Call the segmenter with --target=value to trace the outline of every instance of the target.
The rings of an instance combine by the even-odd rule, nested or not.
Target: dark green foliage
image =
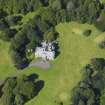
[[[9,28],[9,26],[6,20],[5,19],[1,19],[0,22],[0,30],[5,30],[3,29]]]
[[[56,24],[55,15],[55,11],[51,9],[53,8],[48,7],[46,8],[42,8],[39,13],[39,15],[41,19],[41,20],[39,21],[44,22],[48,25],[48,30],[51,26],[55,26]],[[36,19],[36,21],[37,21],[37,20]]]
[[[105,88],[101,93],[100,101],[100,105],[104,105],[105,103]]]
[[[11,53],[11,57],[14,64],[16,68],[21,69],[22,69],[28,65],[28,59],[26,57],[25,51],[26,43],[27,45],[29,41],[24,30],[20,31],[22,32],[17,33],[13,39],[12,38],[10,51]]]
[[[94,23],[98,17],[99,14],[101,10],[101,5],[99,1],[100,0],[93,0],[95,1],[89,0],[78,0],[78,2],[74,0],[69,1],[67,4],[67,8],[66,6],[69,16],[70,16],[69,20],[73,20],[78,21],[83,23],[86,22],[90,23]]]
[[[23,105],[24,103],[24,97],[22,95],[18,94],[15,96],[15,104],[18,105]]]
[[[27,0],[2,0],[4,1],[1,0],[0,3],[0,9],[4,9],[2,10],[5,11],[9,14],[19,13],[23,13],[24,14],[30,11],[34,11],[43,6],[45,6],[44,2],[45,3],[44,1],[43,3],[39,0],[29,0],[31,1]]]
[[[64,10],[67,14],[65,14],[65,16],[68,16],[67,13],[70,16],[68,20],[77,20],[83,22],[95,22],[98,17],[101,10],[102,6],[99,0],[93,0],[95,1],[89,0],[78,0],[78,2],[74,0],[69,0],[71,1],[65,0],[29,0],[31,1],[25,0],[14,0],[16,1],[12,0],[3,0],[5,1],[0,1],[0,9],[1,7],[2,11],[5,11],[10,14],[19,13],[23,13],[23,14],[27,13],[31,11],[35,11],[41,8],[42,7],[46,7],[50,8],[54,11],[58,11],[56,12],[57,14],[62,10]],[[63,15],[64,17],[64,12],[62,12],[62,17]],[[61,20],[60,22],[62,22]],[[51,11],[50,12],[51,14]]]
[[[105,78],[105,59],[101,58],[94,58],[90,61],[92,62],[86,66],[83,70],[84,70],[84,75],[83,79],[74,90],[72,98],[73,105],[100,105],[100,100],[101,92],[105,87],[105,82],[104,84]],[[101,98],[101,102],[104,102],[104,100],[105,99]]]
[[[22,16],[8,16],[7,19],[8,24],[11,26],[19,24],[20,20],[21,22]]]
[[[73,0],[69,0],[71,1],[65,0],[49,0],[49,5],[55,12],[56,10],[56,21],[58,21],[57,23],[61,22],[70,21],[76,21],[84,23],[86,22],[91,23],[97,22],[96,21],[100,14],[102,6],[99,0],[93,0],[95,1],[89,0],[77,0],[79,1]],[[66,21],[61,21],[63,20],[58,18],[63,18],[66,17],[64,20]]]
[[[105,41],[103,41],[99,44],[100,48],[105,48]]]
[[[91,77],[91,75],[93,72],[93,70],[91,66],[90,65],[86,65],[83,69],[83,74],[85,79],[86,78]]]
[[[15,29],[9,29],[7,28],[3,30],[2,31],[0,38],[5,41],[9,41],[12,40],[10,39],[14,37],[14,36],[17,32],[17,30]]]
[[[70,1],[68,2],[66,7],[67,11],[72,11],[75,7],[74,3],[72,2],[74,1]]]
[[[14,89],[14,93],[15,95],[19,95],[19,94],[23,96],[25,96],[26,99],[29,99],[34,96],[35,84],[33,82],[35,81],[30,81],[27,79],[29,78],[23,75],[22,77],[18,77],[17,81],[17,85]]]
[[[56,11],[55,20],[56,18],[56,24],[59,24],[61,22],[66,22],[67,20],[68,15],[67,17],[67,11],[63,9],[62,9],[58,11]],[[69,18],[68,20],[70,20]]]
[[[55,40],[57,36],[57,33],[54,28],[50,28],[47,32],[44,33],[44,40],[48,41],[46,42],[51,42]]]
[[[1,19],[7,16],[7,13],[1,9],[0,12],[0,19]]]
[[[100,15],[100,16],[95,23],[95,25],[99,30],[104,31],[105,31],[105,10],[103,10]]]
[[[15,50],[14,50],[12,51],[11,52],[11,56],[14,66],[18,69],[22,69],[26,67],[27,67],[27,66],[29,63],[28,58],[27,60],[26,55],[22,55],[23,53],[22,51],[21,55],[19,54],[21,53]]]
[[[86,36],[90,36],[90,35],[92,31],[90,29],[86,29],[88,30],[85,30],[83,34]]]
[[[95,70],[99,70],[97,71],[103,70],[103,69],[105,66],[105,62],[104,58],[95,58],[91,59],[91,65],[94,71]]]
[[[17,77],[7,78],[2,88],[3,96],[2,94],[1,100],[3,105],[23,105],[28,101],[38,94],[41,89],[43,88],[44,84],[44,82],[42,81],[38,81],[39,83],[38,85],[37,82],[36,83],[35,78],[37,78],[37,77],[36,73],[35,75],[25,76],[27,75],[21,75]]]
[[[62,8],[61,0],[50,0],[50,5],[53,10],[61,10]]]
[[[85,105],[84,101],[80,100],[78,104],[79,105]]]
[[[13,91],[12,91],[16,84],[16,81],[15,80],[17,79],[13,78],[8,78],[8,80],[6,80],[5,84],[2,89],[3,93],[2,97],[1,98],[3,105],[14,105],[13,98],[14,100],[14,96]]]
[[[44,6],[48,6],[49,4],[49,0],[40,0],[40,1]]]

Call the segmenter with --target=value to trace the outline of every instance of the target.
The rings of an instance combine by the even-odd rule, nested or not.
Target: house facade
[[[54,52],[55,49],[52,43],[42,42],[41,45],[41,47],[37,47],[35,51],[35,57],[38,58],[42,58],[44,60],[54,60],[55,56],[55,50]]]

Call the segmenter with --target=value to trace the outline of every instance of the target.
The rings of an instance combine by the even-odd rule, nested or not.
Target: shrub
[[[99,45],[101,48],[105,48],[105,41],[103,41],[99,43]]]
[[[99,30],[104,31],[105,31],[105,10],[103,10],[100,15],[100,16],[95,23],[95,25]]]
[[[83,36],[87,36],[87,37],[91,35],[92,31],[90,29],[86,29],[88,30],[85,30],[83,34],[85,35]]]
[[[103,58],[92,58],[91,61],[92,68],[97,71],[97,70],[100,71],[98,70],[103,70],[103,69],[105,66],[105,59]]]

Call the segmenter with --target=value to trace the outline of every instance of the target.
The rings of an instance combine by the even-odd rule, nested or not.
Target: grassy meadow
[[[81,68],[87,64],[92,57],[104,57],[105,59],[105,50],[99,48],[97,44],[94,40],[99,37],[102,33],[96,29],[93,25],[83,24],[76,23],[74,22],[70,22],[72,23],[68,23],[58,24],[60,25],[56,26],[56,29],[59,33],[59,38],[58,38],[60,46],[60,55],[52,62],[52,67],[48,70],[44,70],[37,68],[26,68],[26,69],[21,71],[17,71],[13,66],[9,55],[9,43],[1,41],[0,42],[0,79],[1,81],[7,77],[9,76],[13,76],[23,74],[30,74],[35,73],[39,75],[39,79],[42,80],[44,80],[45,84],[43,88],[38,95],[30,101],[25,104],[28,105],[59,105],[56,103],[63,102],[64,104],[65,105],[69,105],[70,103],[70,96],[71,98],[73,88],[76,86],[81,79],[82,77],[82,72]],[[87,37],[83,35],[83,32],[87,29],[91,29],[92,31],[91,36]],[[1,102],[0,105],[2,105]]]
[[[105,0],[99,0],[103,3],[105,3]]]

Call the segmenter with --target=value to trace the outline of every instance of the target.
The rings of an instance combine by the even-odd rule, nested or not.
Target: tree
[[[97,6],[93,3],[95,2],[93,2],[89,4],[88,10],[90,18],[90,21],[93,22],[97,19],[98,15],[99,10],[98,12],[97,8],[99,7],[95,7]]]
[[[40,13],[39,13],[41,17],[41,21],[46,23],[49,27],[47,28],[51,28],[53,25],[53,28],[56,24],[55,13],[55,11],[50,7],[46,8],[42,8],[40,11]]]
[[[3,94],[1,98],[3,105],[14,105],[14,101],[13,100],[14,98],[13,89],[16,85],[16,81],[14,80],[17,80],[13,78],[9,78],[9,80],[8,78],[4,86],[3,87],[2,92],[3,90]]]
[[[99,30],[104,31],[105,31],[105,22],[104,17],[105,19],[105,10],[103,10],[100,14],[100,16],[95,23],[95,25]]]
[[[103,89],[103,91],[101,93],[100,101],[100,105],[104,105],[105,103],[105,89]]]
[[[101,48],[105,48],[105,41],[101,41],[99,44],[100,49]]]
[[[56,36],[55,37],[56,34],[55,29],[53,27],[51,28],[46,32],[44,34],[44,40],[49,41],[47,42],[51,42],[55,40]]]
[[[86,78],[90,78],[93,72],[93,68],[92,70],[91,65],[87,64],[89,65],[86,65],[83,69],[83,77]]]
[[[2,100],[3,105],[14,105],[13,98],[14,100],[14,98],[13,94],[9,93],[7,93],[3,94],[3,96],[1,98],[1,102]]]
[[[23,82],[23,83],[20,87],[19,93],[26,97],[28,98],[26,99],[31,99],[34,95],[35,86],[34,85],[32,82],[26,81],[28,82]]]
[[[85,105],[84,101],[80,100],[78,104],[79,105]]]
[[[41,82],[39,81],[37,81],[36,83],[35,78],[31,77],[33,75],[28,76],[24,75],[20,75],[16,77],[11,77],[7,78],[3,84],[2,90],[3,92],[1,99],[3,105],[24,105],[24,104],[35,96],[36,96],[36,93],[40,91],[38,89],[40,88],[41,89],[40,85],[37,85]]]
[[[95,103],[95,98],[92,96],[88,99],[87,104],[88,105],[94,105]]]
[[[70,1],[68,2],[66,7],[67,11],[70,11],[74,9],[75,7],[73,1]]]
[[[0,19],[1,19],[7,16],[7,13],[1,9],[0,10]]]
[[[92,96],[94,101],[95,95],[95,94],[93,90],[94,89],[88,88],[80,88],[78,92],[79,92],[80,96],[80,99],[78,100],[81,100],[85,102],[87,101],[85,100],[89,100]]]
[[[2,32],[1,37],[2,40],[6,41],[10,41],[12,37],[13,38],[17,32],[17,30],[15,29],[11,29],[7,28],[1,31]]]
[[[4,29],[9,28],[9,26],[6,20],[5,19],[1,19],[3,20],[0,20],[0,30],[6,30]]]
[[[62,7],[61,0],[57,0],[53,1],[53,3],[51,5],[51,7],[55,10],[60,10]]]
[[[11,56],[13,63],[16,68],[20,70],[25,68],[29,63],[28,59],[24,56],[22,56],[18,53],[20,52],[15,51],[11,51]]]
[[[23,105],[24,104],[24,100],[23,96],[22,96],[19,94],[18,93],[15,97],[15,104],[18,105]]]
[[[28,77],[24,75],[22,75],[18,77],[17,80],[17,85],[15,89],[14,90],[15,95],[17,95],[17,94],[22,96],[20,97],[24,96],[25,98],[25,100],[27,100],[31,99],[34,95],[35,88],[35,84],[31,81],[29,81]]]
[[[21,21],[22,17],[23,16],[8,16],[7,19],[9,25],[11,26],[16,25]]]
[[[105,60],[102,58],[93,58],[92,60],[91,58],[91,62],[92,68],[95,70],[99,70],[97,71],[102,70],[103,70],[103,69],[105,66]]]
[[[49,4],[49,0],[40,0],[41,2],[44,6],[48,6]]]

